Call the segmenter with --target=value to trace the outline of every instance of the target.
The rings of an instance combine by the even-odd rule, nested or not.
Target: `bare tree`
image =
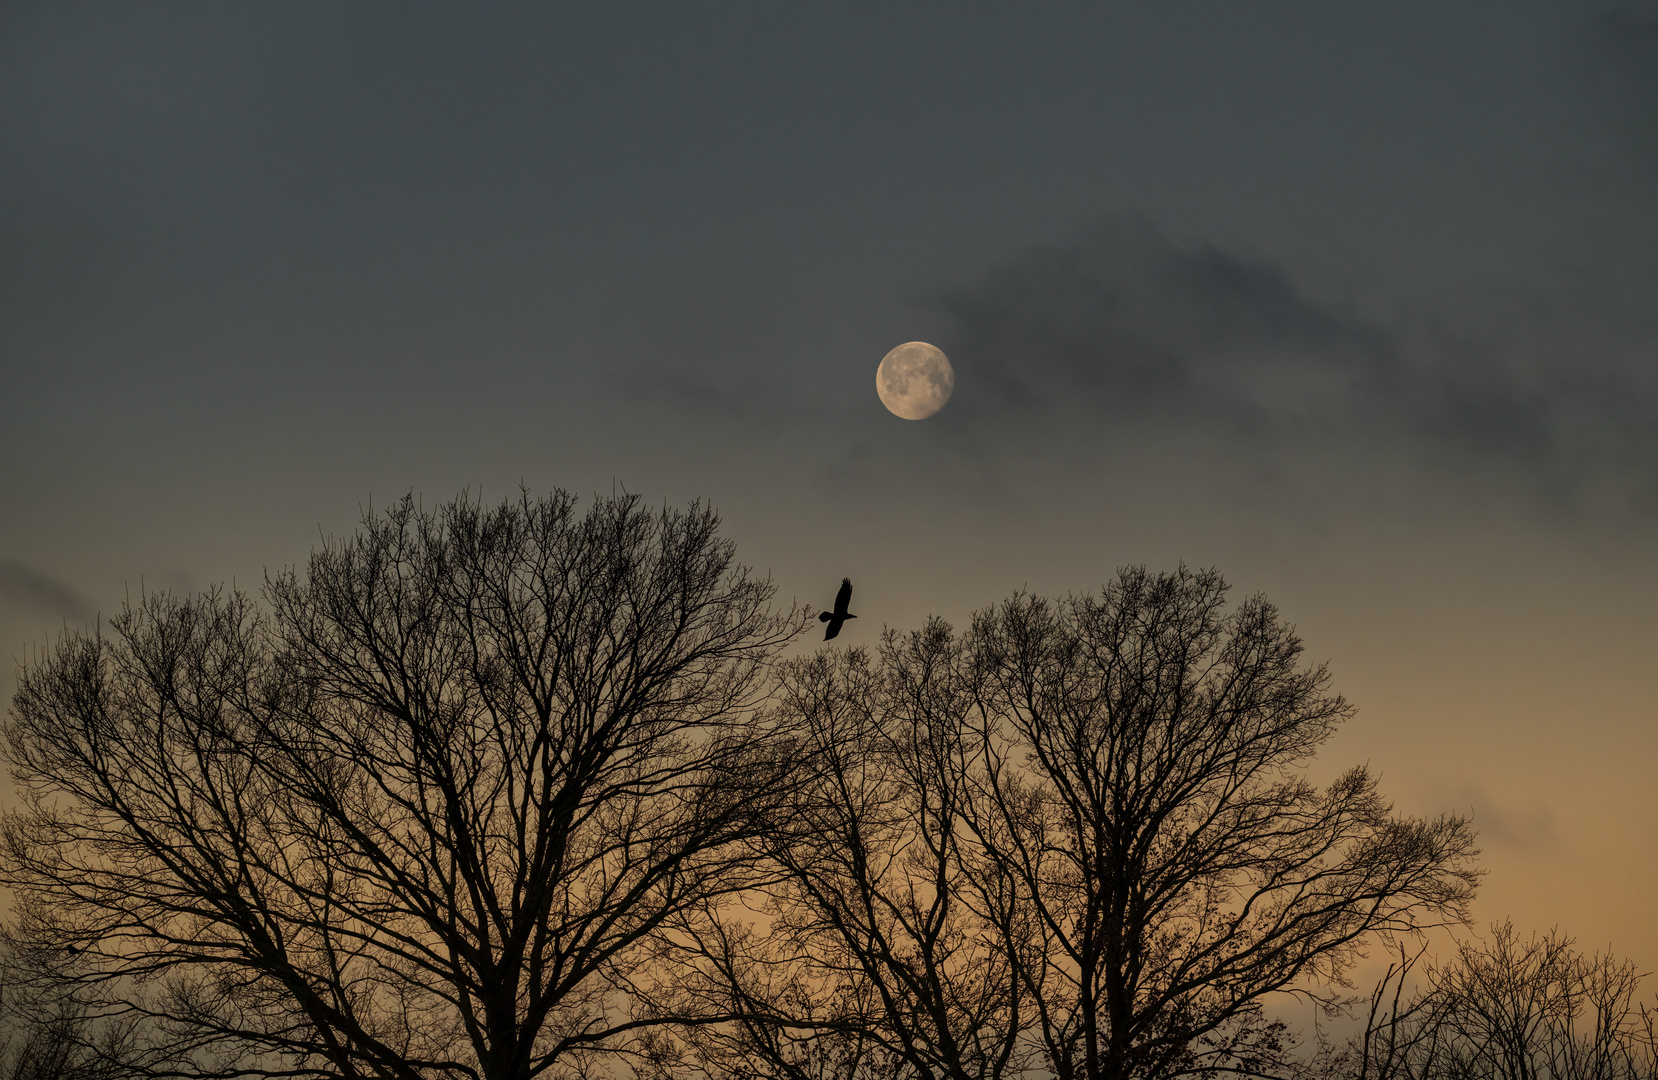
[[[95,1014],[141,1016],[157,1040],[144,1064],[153,1075],[527,1078],[585,1073],[654,1025],[684,1018],[653,1012],[625,988],[648,985],[668,926],[687,926],[753,881],[751,854],[793,801],[790,736],[756,714],[768,659],[805,624],[799,613],[770,610],[771,585],[739,568],[711,510],[647,512],[631,496],[598,501],[582,516],[565,493],[485,509],[464,497],[428,513],[407,500],[312,556],[307,571],[268,578],[263,609],[242,593],[215,591],[187,600],[150,594],[111,620],[112,638],[69,634],[45,661],[24,672],[5,731],[6,752],[25,803],[5,818],[0,880],[16,891],[26,933],[55,949],[78,949],[77,1001]]]
[[[70,971],[75,967],[75,957],[55,950],[43,949],[7,933],[0,933],[0,1076],[7,1080],[135,1080],[143,1074],[129,1064],[141,1056],[135,1044],[136,1025],[128,1018],[99,1019],[75,999]]]
[[[965,722],[974,703],[957,669],[961,653],[946,624],[935,621],[916,634],[885,633],[877,663],[863,649],[818,654],[780,666],[779,709],[809,732],[816,768],[785,825],[773,834],[766,853],[779,871],[759,907],[764,933],[719,921],[717,937],[704,939],[706,1011],[724,1011],[744,1019],[730,1026],[689,1032],[701,1070],[722,1077],[992,1080],[1020,1075],[1033,1060],[1024,1035],[1031,953],[1030,915],[1005,868],[986,860],[966,825],[966,755],[974,749]]]
[[[1414,952],[1407,950],[1403,942],[1395,942],[1399,958],[1390,964],[1371,992],[1363,1033],[1343,1048],[1322,1047],[1316,1074],[1335,1077],[1355,1076],[1355,1080],[1414,1080],[1437,1075],[1444,1047],[1439,1036],[1442,1030],[1434,1014],[1443,1000],[1430,994],[1406,997],[1406,991],[1429,945],[1426,940],[1418,942]]]
[[[983,1080],[1037,1067],[1068,1080],[1291,1071],[1292,1037],[1262,1009],[1271,994],[1290,992],[1336,1007],[1345,972],[1367,939],[1464,919],[1476,878],[1472,832],[1461,818],[1397,819],[1361,769],[1318,791],[1301,776],[1310,757],[1352,710],[1329,690],[1326,669],[1299,667],[1301,644],[1268,603],[1256,597],[1226,613],[1219,576],[1182,570],[1165,576],[1124,570],[1102,595],[1053,603],[1022,595],[977,616],[963,637],[936,619],[914,635],[888,633],[875,663],[859,650],[818,655],[783,667],[780,709],[806,726],[825,765],[768,851],[781,872],[756,923],[704,941],[710,1000],[744,1022],[698,1031],[701,1066],[718,1075],[816,1080],[829,1064],[840,1076]]]
[[[1350,1046],[1340,1072],[1367,1080],[1649,1080],[1658,1075],[1658,1013],[1635,1000],[1642,977],[1634,963],[1606,954],[1583,955],[1570,938],[1556,931],[1522,941],[1510,922],[1493,925],[1488,940],[1463,940],[1448,961],[1428,965],[1423,987],[1407,997],[1403,989],[1413,964],[1395,964],[1377,986],[1365,1033]]]
[[[1270,603],[1257,596],[1225,611],[1226,585],[1216,573],[1182,569],[1172,575],[1125,569],[1098,595],[1051,602],[1023,595],[976,616],[966,646],[979,720],[981,767],[970,805],[977,839],[1014,876],[1037,915],[1047,966],[1029,988],[1049,1066],[1062,1080],[1116,1080],[1223,1072],[1268,1075],[1287,1067],[1288,1032],[1261,1011],[1268,995],[1291,991],[1332,1007],[1345,973],[1367,939],[1465,919],[1476,879],[1472,830],[1454,815],[1429,821],[1395,817],[1363,768],[1352,769],[1322,791],[1303,778],[1306,763],[1352,709],[1329,690],[1326,667],[1300,667],[1301,643]]]

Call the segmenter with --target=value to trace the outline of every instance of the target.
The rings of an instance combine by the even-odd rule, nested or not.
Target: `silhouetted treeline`
[[[69,634],[22,676],[4,734],[22,801],[0,833],[0,879],[13,890],[18,1028],[42,1047],[12,1054],[37,1076],[512,1078],[600,1076],[990,1080],[1043,1074],[1078,1080],[1336,1072],[1381,1080],[1442,1075],[1444,1046],[1473,1047],[1473,1022],[1443,1002],[1478,998],[1448,972],[1479,970],[1472,952],[1436,975],[1432,994],[1377,1007],[1371,1040],[1311,1059],[1265,1006],[1287,993],[1339,1010],[1341,980],[1364,949],[1465,920],[1478,876],[1468,821],[1397,816],[1361,767],[1318,789],[1302,773],[1350,708],[1263,597],[1231,605],[1215,572],[1122,570],[1099,593],[1053,600],[1018,594],[957,630],[938,620],[862,648],[783,656],[812,613],[772,607],[773,586],[742,569],[706,507],[651,512],[630,497],[597,500],[585,513],[563,492],[486,508],[462,498],[428,512],[407,500],[265,584],[262,603],[239,592],[143,596],[99,634]],[[1619,1077],[1641,1072],[1503,1073],[1470,1048],[1460,1076]]]
[[[1332,1062],[1330,1071],[1362,1080],[1646,1080],[1658,1076],[1658,1012],[1638,997],[1643,975],[1633,963],[1607,954],[1584,954],[1558,929],[1522,940],[1510,922],[1500,922],[1481,940],[1463,940],[1449,959],[1429,965],[1413,991],[1409,986],[1423,954],[1403,952],[1371,994],[1365,1028]]]

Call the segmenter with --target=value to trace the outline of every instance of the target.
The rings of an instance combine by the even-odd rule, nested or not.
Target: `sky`
[[[0,557],[0,695],[33,651],[145,590],[251,587],[406,492],[439,503],[465,490],[492,502],[528,487],[716,505],[743,561],[775,579],[781,600],[828,607],[842,575],[856,583],[852,646],[937,613],[955,622],[1021,588],[1052,595],[1097,589],[1121,565],[1217,567],[1242,595],[1265,592],[1360,711],[1319,756],[1316,773],[1368,762],[1402,813],[1473,812],[1488,869],[1475,918],[1564,931],[1658,969],[1658,567],[1658,4],[1514,0],[1007,5],[888,2],[825,5],[621,3],[581,5],[9,3],[0,10]],[[934,418],[904,422],[878,403],[873,373],[885,351],[910,339],[937,343],[956,366],[956,394]]]

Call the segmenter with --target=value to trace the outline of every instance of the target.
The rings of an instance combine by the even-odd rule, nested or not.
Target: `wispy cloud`
[[[68,585],[17,560],[0,561],[0,603],[35,614],[46,614],[77,619],[89,617],[91,610],[88,604]]]
[[[1497,330],[1445,311],[1384,318],[1315,295],[1284,268],[1204,242],[1178,243],[1144,219],[1127,217],[1091,230],[1070,244],[1031,250],[990,270],[977,285],[940,296],[934,302],[955,324],[948,348],[960,371],[959,407],[979,429],[1028,421],[1026,429],[1078,430],[1095,418],[1104,437],[1165,444],[1198,438],[1231,454],[1264,461],[1336,461],[1412,471],[1501,475],[1512,485],[1560,504],[1591,499],[1612,484],[1623,501],[1652,506],[1658,486],[1658,394],[1630,358],[1639,344],[1610,340],[1591,318],[1549,313],[1548,334],[1532,333],[1523,312]]]
[[[1471,813],[1482,842],[1529,851],[1551,848],[1561,843],[1554,811],[1548,804],[1537,800],[1519,804],[1497,800],[1480,784],[1470,784],[1432,791],[1431,805],[1450,807]]]
[[[1207,244],[1179,246],[1142,218],[1124,218],[1091,230],[1070,245],[1034,249],[990,270],[979,286],[942,295],[935,303],[957,323],[953,350],[959,364],[973,369],[990,396],[981,395],[979,406],[1040,412],[1080,400],[1113,415],[1142,416],[1148,414],[1243,422],[1264,409],[1273,412],[1338,391],[1388,359],[1393,345],[1388,337],[1349,313],[1309,299],[1282,270],[1264,262],[1242,258]]]

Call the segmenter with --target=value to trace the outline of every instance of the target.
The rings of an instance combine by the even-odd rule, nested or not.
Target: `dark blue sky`
[[[775,573],[783,595],[821,606],[844,573],[858,582],[863,639],[934,611],[956,619],[1020,586],[1051,592],[1095,588],[1120,563],[1209,565],[1277,599],[1361,710],[1329,762],[1371,761],[1406,810],[1475,806],[1493,872],[1482,908],[1658,957],[1648,903],[1658,851],[1658,800],[1642,767],[1658,750],[1654,545],[1658,529],[1658,3],[1218,3],[859,5],[10,4],[0,10],[0,376],[0,643],[20,658],[61,622],[106,614],[131,590],[250,583],[400,494],[627,487],[654,500],[712,499],[747,560]],[[937,342],[956,362],[957,397],[930,421],[897,421],[875,400],[873,370],[887,348],[913,338]]]

